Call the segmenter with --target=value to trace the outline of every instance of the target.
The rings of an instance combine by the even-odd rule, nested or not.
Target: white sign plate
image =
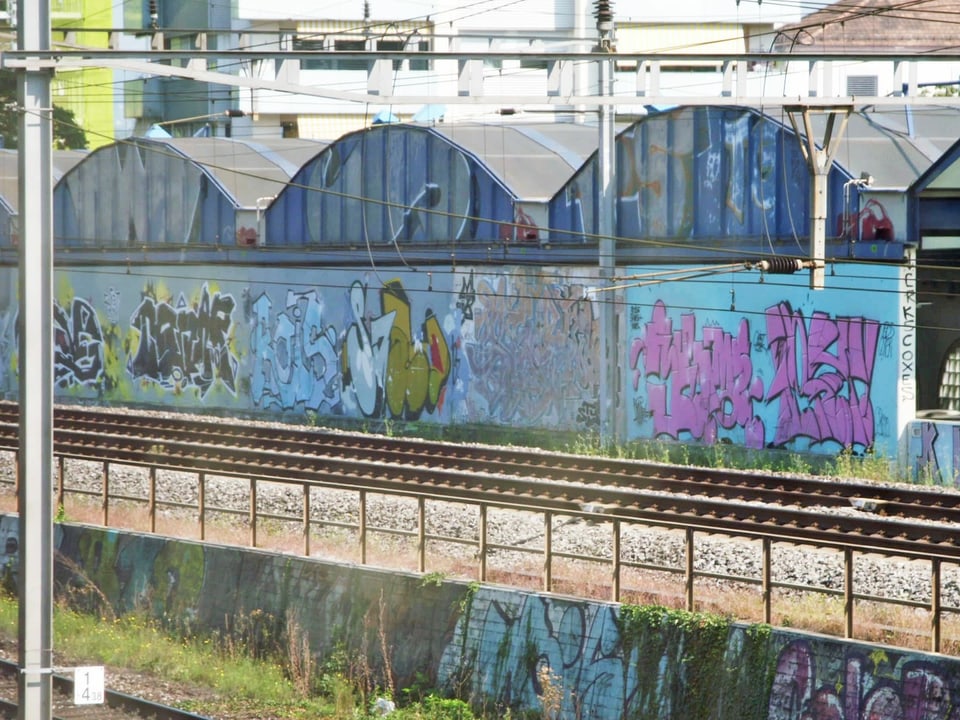
[[[99,704],[104,703],[104,666],[86,666],[74,668],[74,705]]]

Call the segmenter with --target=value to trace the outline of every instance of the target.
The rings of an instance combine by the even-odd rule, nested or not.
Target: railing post
[[[692,528],[685,528],[685,584],[686,606],[687,611],[694,612],[694,532]]]
[[[64,466],[65,458],[61,455],[57,457],[57,505],[56,512],[59,513],[60,509],[65,507],[65,488],[64,484],[65,480]]]
[[[360,561],[361,565],[366,565],[367,561],[367,538],[366,515],[366,490],[360,490],[358,499],[359,503],[359,520],[358,529],[360,553]]]
[[[156,467],[151,465],[149,469],[148,494],[149,492],[148,503],[148,509],[150,532],[155,534],[156,530]]]
[[[769,538],[763,537],[761,543],[761,578],[763,613],[763,622],[770,625],[772,616],[772,592],[771,573],[772,559],[771,542]]]
[[[250,547],[257,547],[257,483],[255,478],[250,478],[250,501],[249,512],[250,534]]]
[[[853,552],[851,548],[844,548],[844,610],[845,638],[849,639],[853,638],[854,593],[853,582]]]
[[[479,503],[479,529],[478,549],[479,561],[479,578],[480,582],[485,582],[487,578],[487,543],[488,539],[487,534],[487,505],[484,503]]]
[[[425,525],[426,521],[425,512],[425,498],[419,495],[418,500],[418,572],[424,573],[426,566],[426,534]]]
[[[552,588],[552,513],[549,511],[544,511],[544,534],[545,538],[544,543],[543,582],[543,588],[545,592],[550,592]]]
[[[311,534],[310,501],[310,485],[307,483],[303,483],[303,522],[304,544],[304,555],[309,557],[311,552]]]
[[[109,461],[103,461],[102,466],[102,496],[101,500],[102,508],[102,522],[105,527],[109,527]]]
[[[198,511],[199,521],[200,539],[205,541],[205,473],[201,471],[198,475]]]
[[[23,510],[20,503],[21,494],[20,493],[20,452],[18,450],[14,452],[14,492],[17,499],[17,510],[18,514],[22,514]]]
[[[931,563],[931,651],[939,654],[941,643],[941,562],[939,558],[934,558]]]
[[[612,565],[611,569],[612,575],[612,602],[619,602],[621,589],[621,529],[620,520],[614,519],[612,523]]]

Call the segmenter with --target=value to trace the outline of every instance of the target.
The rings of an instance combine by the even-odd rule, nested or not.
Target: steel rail
[[[433,469],[453,469],[565,482],[609,484],[614,481],[620,488],[706,495],[716,498],[784,505],[863,508],[880,515],[909,517],[916,520],[960,523],[960,493],[879,483],[833,480],[743,472],[734,470],[680,467],[642,461],[588,457],[558,453],[389,438],[360,434],[334,433],[291,427],[282,430],[254,425],[230,425],[186,416],[181,419],[148,416],[121,416],[94,411],[58,408],[57,418],[73,427],[87,426],[92,429],[119,434],[148,434],[157,439],[208,439],[211,444],[247,446],[255,442],[269,445],[280,451],[316,455],[352,455],[361,448],[369,459],[392,463],[410,463]],[[0,422],[11,421],[10,407],[0,406]]]
[[[474,503],[583,517],[603,517],[660,526],[746,537],[768,537],[800,544],[807,543],[916,558],[960,561],[960,533],[955,527],[862,515],[849,517],[778,505],[769,505],[617,487],[513,477],[490,476],[461,470],[393,464],[372,460],[283,452],[270,448],[222,447],[199,443],[60,429],[56,433],[55,452],[70,458],[100,460],[107,454],[118,463],[284,482],[295,481],[313,486]]]
[[[329,445],[327,435],[342,439],[342,433],[262,427],[246,422],[239,425],[185,418],[187,440],[176,419],[146,420],[142,417],[70,410],[87,416],[75,422],[58,414],[54,448],[60,459],[60,493],[63,498],[63,457],[99,462],[103,464],[102,501],[104,526],[109,526],[107,509],[110,499],[145,500],[117,495],[109,487],[110,463],[150,468],[149,511],[153,533],[158,503],[198,510],[201,541],[205,539],[204,518],[208,512],[244,512],[207,506],[204,491],[207,476],[237,477],[249,483],[250,546],[257,547],[257,519],[269,517],[303,524],[304,554],[309,555],[311,527],[336,525],[358,533],[361,564],[367,564],[367,536],[373,532],[392,533],[416,540],[419,570],[426,572],[426,543],[444,539],[425,530],[425,501],[441,501],[478,506],[480,517],[477,539],[456,541],[477,545],[480,581],[486,581],[488,555],[495,550],[543,554],[543,587],[553,591],[552,560],[559,558],[610,564],[612,600],[619,601],[621,573],[625,567],[684,575],[687,609],[694,609],[694,579],[722,576],[692,567],[695,536],[718,535],[759,540],[762,550],[760,578],[721,577],[726,580],[761,586],[765,622],[770,622],[773,588],[843,595],[846,637],[853,637],[853,602],[860,599],[927,609],[931,615],[931,648],[938,652],[943,614],[960,611],[941,602],[941,564],[960,565],[957,527],[853,512],[850,518],[776,503],[798,503],[788,488],[795,478],[703,469],[691,473],[704,479],[702,488],[687,479],[690,469],[641,462],[558,456],[564,477],[600,477],[599,482],[556,481],[555,455],[542,452],[444,444],[434,457],[425,441],[354,435]],[[853,588],[854,553],[923,560],[931,565],[930,601],[871,597]],[[843,555],[844,589],[798,586],[771,578],[771,543],[829,548]],[[621,528],[624,524],[675,530],[683,533],[688,563],[681,569],[621,557]],[[553,550],[551,538],[557,516],[607,524],[612,528],[613,553],[606,559]],[[493,507],[541,513],[544,520],[543,548],[491,543],[487,535],[487,512]],[[415,530],[371,527],[365,518],[368,493],[416,498],[419,512]],[[355,525],[311,517],[310,500],[312,488],[353,491],[359,497],[359,520]],[[262,480],[302,488],[302,517],[263,512],[258,509],[257,482]],[[157,468],[198,474],[197,502],[158,501],[155,493]],[[16,450],[16,428],[0,402],[0,450]],[[757,503],[749,484],[768,485],[775,502]],[[812,486],[849,504],[850,498],[823,480]],[[662,475],[651,478],[635,474],[638,468],[653,468]],[[506,460],[514,474],[488,471],[505,467],[496,460]],[[848,492],[857,483],[835,483]],[[461,450],[469,458],[450,457]],[[279,442],[276,435],[295,436]],[[70,490],[92,495],[97,491]],[[694,486],[703,496],[690,494]],[[825,496],[810,496],[815,503]]]

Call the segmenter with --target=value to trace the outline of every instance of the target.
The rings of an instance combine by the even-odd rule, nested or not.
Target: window
[[[376,42],[376,50],[388,52],[390,51],[403,52],[405,48],[405,45],[403,41],[398,39],[390,39],[392,40],[381,39]],[[395,59],[392,63],[393,70],[397,71],[401,69],[403,61],[399,59]]]
[[[878,80],[877,76],[866,76],[852,75],[847,77],[846,83],[848,96],[865,96],[876,97],[878,93]]]
[[[294,37],[292,47],[294,51],[338,51],[345,52],[366,50],[366,42],[362,39],[334,39],[332,45],[324,38],[317,38],[303,39]],[[301,60],[301,70],[367,70],[368,64],[366,60],[350,58],[337,58],[333,52],[327,52],[323,55],[313,58],[308,58]]]
[[[396,38],[391,39],[381,39],[376,41],[376,49],[379,51],[412,53],[429,51],[430,47],[429,41],[413,41]],[[426,71],[430,70],[430,61],[427,59],[418,59],[408,58],[409,69],[415,71]],[[403,60],[399,59],[395,59],[392,64],[393,70],[397,71],[402,70]]]
[[[960,410],[960,343],[953,346],[947,356],[939,386],[939,409],[946,410]]]

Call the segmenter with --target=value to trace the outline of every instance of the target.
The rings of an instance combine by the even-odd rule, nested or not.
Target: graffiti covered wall
[[[834,266],[828,274],[825,290],[810,291],[807,274],[769,275],[745,271],[634,287],[627,290],[627,387],[632,389],[627,432],[632,437],[661,438],[708,443],[727,442],[752,448],[773,448],[834,453],[846,448],[858,453],[876,451],[891,459],[899,456],[906,423],[914,412],[915,307],[913,272],[909,267],[870,266],[869,271],[855,264]]]
[[[340,417],[360,421],[407,420],[446,424],[469,423],[582,431],[598,428],[600,335],[594,268],[512,268],[466,267],[449,270],[302,269],[295,272],[274,268],[159,267],[58,269],[54,318],[56,391],[59,399],[282,414],[301,419]],[[807,274],[769,275],[744,271],[625,288],[620,358],[627,439],[663,439],[826,453],[875,451],[893,459],[906,451],[906,425],[915,409],[916,307],[912,267],[850,264],[831,265],[824,290],[809,290]],[[17,394],[16,287],[14,270],[3,268],[6,289],[0,300],[0,392],[11,398]],[[626,275],[643,275],[643,267],[623,269]]]
[[[908,435],[908,451],[904,462],[912,472],[914,479],[925,484],[932,484],[960,488],[960,424],[955,420],[917,420],[909,424]]]
[[[168,267],[58,269],[54,315],[56,392],[59,398],[197,409],[220,409],[381,420],[399,419],[446,423],[471,422],[577,430],[595,427],[598,386],[596,359],[599,339],[589,279],[595,271],[517,268],[437,270],[316,269]],[[4,286],[11,291],[0,299],[0,392],[15,398],[17,357],[15,271],[4,268]]]
[[[554,686],[562,690],[560,718],[711,718],[723,720],[960,720],[960,661],[952,658],[756,626],[724,625],[715,642],[702,642],[703,629],[668,620],[664,611],[455,582],[425,582],[420,575],[329,563],[307,558],[59,523],[54,536],[58,559],[55,575],[58,588],[98,586],[90,602],[108,601],[120,614],[136,610],[197,632],[222,628],[226,618],[257,617],[264,633],[282,633],[287,620],[294,618],[310,649],[322,660],[335,651],[362,652],[376,674],[389,665],[398,690],[423,682],[499,710],[539,710],[546,670]],[[17,516],[0,516],[0,538],[17,538]],[[16,543],[0,543],[3,553],[15,551]],[[7,554],[0,561],[17,565],[17,557]],[[637,626],[636,618],[646,615],[654,621]],[[380,654],[382,647],[391,649],[388,664]],[[83,573],[84,583],[72,582],[75,572]]]

